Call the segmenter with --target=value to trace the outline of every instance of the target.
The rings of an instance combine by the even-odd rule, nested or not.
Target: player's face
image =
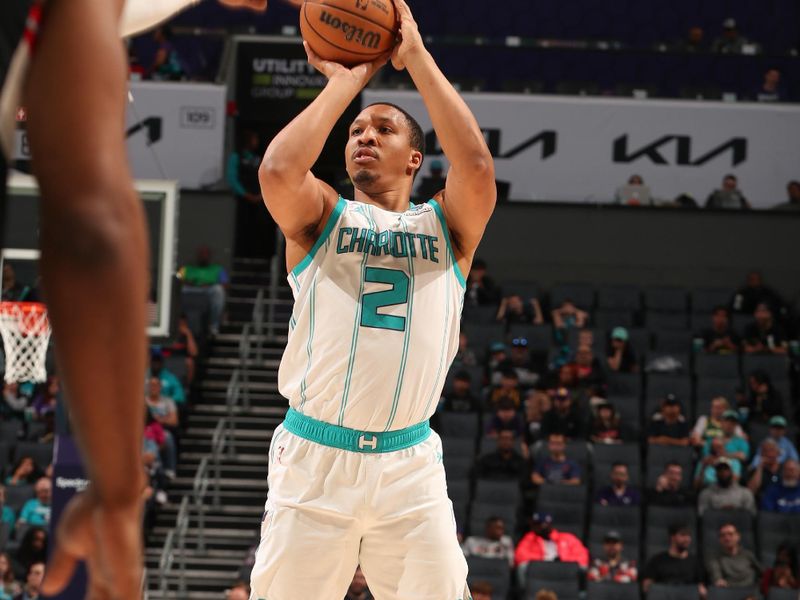
[[[411,178],[421,163],[422,154],[411,147],[409,126],[403,114],[393,107],[384,105],[374,105],[363,110],[349,127],[349,136],[345,151],[347,172],[358,189],[376,193],[390,189],[396,184],[398,179]]]

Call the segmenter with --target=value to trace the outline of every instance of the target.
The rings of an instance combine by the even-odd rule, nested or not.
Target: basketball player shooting
[[[429,427],[450,364],[456,353],[466,274],[496,201],[493,162],[475,118],[426,50],[407,3],[394,0],[401,20],[400,41],[390,57],[396,69],[407,69],[423,99],[450,167],[444,188],[425,204],[409,206],[413,180],[423,161],[423,132],[412,116],[392,105],[379,103],[366,107],[351,124],[345,151],[346,168],[355,186],[353,201],[345,200],[310,172],[338,118],[389,56],[350,68],[318,58],[306,43],[309,62],[329,79],[325,88],[269,145],[259,174],[265,203],[287,238],[286,262],[295,301],[288,341],[279,372],[279,388],[291,405],[285,420],[274,432],[269,453],[269,493],[251,582],[254,600],[341,600],[359,563],[374,595],[382,600],[447,600],[468,598],[466,562],[457,542],[452,507],[447,494],[440,439]]]

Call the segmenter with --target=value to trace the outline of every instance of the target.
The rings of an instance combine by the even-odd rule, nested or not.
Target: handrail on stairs
[[[185,496],[182,500],[176,518],[176,526],[167,534],[159,561],[159,591],[162,598],[168,594],[168,581],[173,569],[175,560],[175,551],[178,551],[180,567],[178,577],[179,597],[184,598],[186,594],[186,554],[185,550],[186,538],[190,516],[189,511],[189,497]]]

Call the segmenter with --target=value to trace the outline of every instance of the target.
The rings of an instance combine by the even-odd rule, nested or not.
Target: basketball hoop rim
[[[20,301],[0,301],[0,313],[5,313],[15,307],[23,312],[30,313],[47,313],[46,305],[40,302]]]

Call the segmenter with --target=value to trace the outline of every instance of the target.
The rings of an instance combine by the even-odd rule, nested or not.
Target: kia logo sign
[[[181,112],[180,127],[191,129],[213,129],[215,125],[215,109],[211,107],[181,107]]]

